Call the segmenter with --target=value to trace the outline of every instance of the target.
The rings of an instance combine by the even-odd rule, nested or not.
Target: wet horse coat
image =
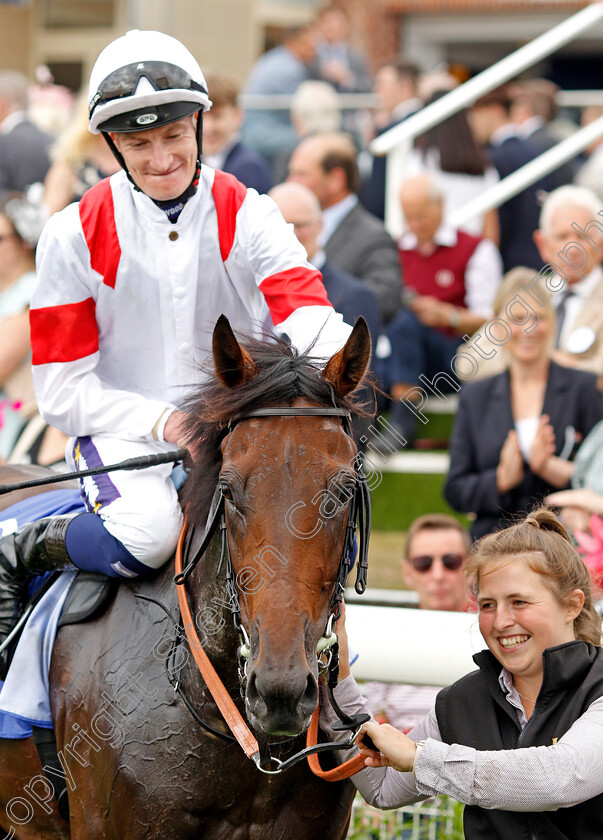
[[[156,574],[121,585],[109,611],[95,622],[59,630],[50,676],[55,734],[68,774],[72,837],[80,840],[149,838],[255,840],[342,840],[346,833],[354,787],[349,782],[327,783],[312,776],[305,761],[279,776],[263,775],[235,744],[206,731],[194,719],[167,679],[166,666],[177,676],[197,715],[213,729],[226,733],[225,724],[185,645],[173,652],[174,624],[159,604],[176,620],[178,612],[172,564]],[[251,639],[245,698],[238,701],[241,712],[270,739],[272,754],[283,759],[304,746],[299,738],[318,699],[316,644],[324,630],[345,534],[348,495],[340,489],[354,482],[354,447],[337,417],[279,417],[245,420],[228,432],[227,419],[263,405],[347,405],[346,395],[356,387],[367,367],[370,343],[364,322],[357,325],[345,348],[330,360],[323,375],[282,343],[240,347],[227,324],[219,322],[213,339],[217,378],[194,405],[189,439],[198,454],[183,499],[191,522],[203,526],[217,481],[225,497],[229,546],[239,587],[241,619]],[[216,539],[186,585],[200,640],[234,699],[238,697],[237,649],[242,641],[233,626]],[[317,501],[329,492],[340,504],[318,524]]]

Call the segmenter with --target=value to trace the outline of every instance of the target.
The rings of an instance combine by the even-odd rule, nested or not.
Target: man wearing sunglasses
[[[444,514],[428,514],[417,519],[411,524],[407,536],[404,556],[402,562],[402,572],[406,584],[418,593],[420,609],[462,611],[468,608],[468,595],[464,570],[466,558],[471,545],[469,534],[455,518]]]
[[[267,328],[287,337],[300,351],[314,343],[313,356],[328,358],[344,345],[351,329],[332,308],[318,272],[306,261],[306,254],[271,199],[245,187],[231,175],[201,165],[202,114],[212,106],[203,74],[194,56],[178,41],[162,33],[133,30],[108,45],[99,55],[91,75],[89,93],[90,132],[103,135],[123,169],[91,188],[81,200],[50,218],[38,246],[38,280],[30,311],[35,389],[40,412],[47,422],[71,435],[67,456],[72,468],[88,468],[184,446],[182,423],[186,416],[177,407],[203,375],[198,366],[209,356],[213,326],[223,312],[235,330],[261,336]],[[173,554],[182,519],[170,464],[138,472],[115,472],[84,480],[86,512],[48,517],[29,524],[0,540],[0,643],[5,638],[19,613],[19,593],[29,574],[73,566],[117,577],[134,577],[160,567]]]

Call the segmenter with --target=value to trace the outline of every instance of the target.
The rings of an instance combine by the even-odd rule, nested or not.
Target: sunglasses
[[[449,554],[432,556],[428,555],[423,555],[410,558],[407,560],[417,572],[424,573],[428,572],[431,568],[437,556],[439,556],[446,570],[455,571],[460,569],[465,561],[465,555],[456,553]]]
[[[97,93],[90,105],[90,117],[98,104],[133,95],[137,88],[140,80],[144,75],[156,91],[175,89],[196,90],[208,93],[203,87],[192,79],[188,73],[176,65],[161,61],[147,61],[132,63],[116,70],[106,77],[100,85]]]

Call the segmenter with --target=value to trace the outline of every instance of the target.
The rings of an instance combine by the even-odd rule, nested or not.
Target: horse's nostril
[[[303,698],[303,702],[313,709],[315,709],[318,702],[318,683],[312,674],[309,674],[307,678],[306,689]]]
[[[256,675],[253,671],[249,676],[246,689],[246,698],[248,702],[253,708],[257,702],[259,698],[259,694],[257,688],[257,684]]]

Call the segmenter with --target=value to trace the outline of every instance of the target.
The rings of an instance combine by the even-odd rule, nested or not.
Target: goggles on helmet
[[[90,118],[98,105],[122,98],[134,95],[136,91],[141,78],[145,77],[155,90],[160,91],[173,89],[198,91],[207,94],[207,90],[201,85],[192,79],[190,75],[179,66],[164,61],[144,61],[130,64],[115,70],[105,78],[99,86],[96,94],[90,104],[89,112]]]

